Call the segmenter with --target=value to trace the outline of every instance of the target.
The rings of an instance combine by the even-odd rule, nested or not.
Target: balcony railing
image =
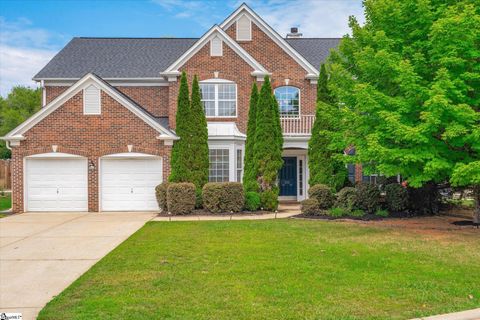
[[[297,117],[281,117],[280,120],[283,133],[285,135],[295,136],[296,135],[301,136],[306,135],[310,135],[313,125],[315,119],[315,115],[301,115]]]

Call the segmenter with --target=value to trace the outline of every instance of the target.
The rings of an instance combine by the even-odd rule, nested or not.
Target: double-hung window
[[[236,117],[237,113],[236,109],[237,99],[237,89],[235,83],[210,83],[201,83],[200,85],[202,96],[202,101],[205,111],[206,117]]]
[[[229,153],[229,149],[209,149],[209,182],[225,182],[229,181],[229,159],[230,155]]]

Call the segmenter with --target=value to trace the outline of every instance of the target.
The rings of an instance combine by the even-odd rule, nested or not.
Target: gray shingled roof
[[[90,72],[94,73],[105,79],[116,78],[158,78],[160,73],[176,60],[199,39],[193,38],[73,38],[33,79],[62,78],[69,78],[78,79]],[[316,68],[328,56],[330,49],[338,46],[339,39],[303,38],[297,39],[286,39],[289,44],[303,56]]]
[[[321,63],[323,63],[329,55],[332,48],[337,48],[340,42],[341,38],[290,38],[285,40],[298,52],[314,67],[317,69],[319,69]]]

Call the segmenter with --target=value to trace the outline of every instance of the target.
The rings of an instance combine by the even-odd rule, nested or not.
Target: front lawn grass
[[[480,237],[475,234],[434,237],[399,229],[376,228],[335,222],[291,220],[260,221],[170,222],[150,222],[107,256],[53,300],[41,311],[39,319],[117,319],[130,316],[136,319],[402,319],[474,308],[480,306],[480,289],[478,278]]]
[[[10,194],[6,194],[5,196],[1,196],[0,194],[0,211],[6,210],[11,208],[11,198]]]

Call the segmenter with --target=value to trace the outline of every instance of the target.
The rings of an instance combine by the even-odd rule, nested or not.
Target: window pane
[[[232,100],[232,99],[235,100],[236,98],[236,88],[234,84],[219,84],[218,87],[218,96],[219,100],[229,99]]]
[[[237,149],[236,158],[236,180],[237,182],[241,182],[242,180],[243,162],[242,155],[242,149]]]
[[[215,102],[213,101],[203,101],[204,108],[206,116],[215,116]]]
[[[214,100],[215,98],[215,85],[213,84],[200,84],[200,87],[202,96],[202,100]]]
[[[278,102],[280,111],[280,115],[284,117],[293,116],[299,116],[299,98],[300,92],[298,88],[290,86],[284,86],[275,89],[275,96]]]
[[[225,182],[229,181],[229,149],[209,149],[209,182]]]
[[[236,102],[234,101],[219,101],[218,104],[218,116],[235,116],[236,114]]]

